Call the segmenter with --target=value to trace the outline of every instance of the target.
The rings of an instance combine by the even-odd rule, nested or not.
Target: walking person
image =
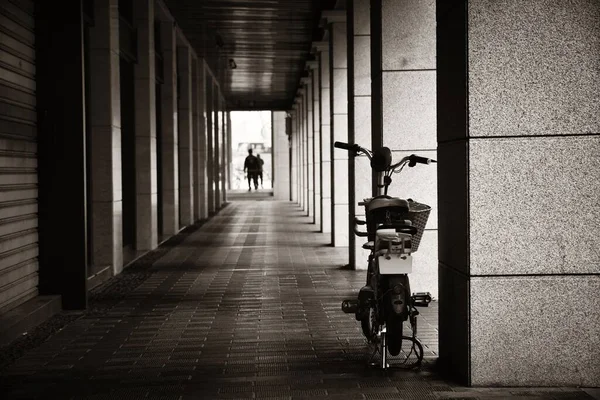
[[[249,191],[251,191],[251,182],[252,180],[256,191],[258,188],[258,181],[259,163],[257,158],[252,154],[253,150],[249,148],[248,153],[249,154],[246,158],[244,164],[244,172],[248,171],[247,172],[247,176]]]
[[[260,156],[260,154],[257,154],[256,156],[258,160],[259,168],[258,172],[258,176],[260,179],[260,185],[262,189],[263,187],[263,169],[264,161]]]

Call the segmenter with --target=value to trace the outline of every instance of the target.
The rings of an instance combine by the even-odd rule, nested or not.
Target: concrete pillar
[[[274,168],[274,176],[273,187],[275,200],[279,200],[286,201],[290,199],[290,180],[289,168],[290,163],[289,156],[289,143],[288,136],[286,132],[286,112],[278,111],[273,111],[272,116],[273,144],[272,149]]]
[[[120,273],[123,267],[122,232],[123,221],[121,167],[121,123],[119,66],[119,17],[117,0],[99,0],[94,3],[95,24],[90,30],[90,57],[91,95],[89,99],[91,120],[89,124],[91,131],[89,135],[91,142],[89,146],[94,150],[89,153],[91,170],[87,173],[91,174],[92,198],[87,201],[92,201],[92,236],[90,241],[92,248],[91,268],[98,273],[106,267],[110,267],[114,275]]]
[[[231,189],[232,187],[232,176],[233,160],[232,135],[232,131],[231,112],[227,111],[226,115],[227,129],[227,137],[228,149],[227,147],[228,155],[228,170],[227,174],[228,182],[228,188]]]
[[[321,231],[324,233],[332,233],[332,202],[331,195],[332,191],[331,166],[331,150],[332,146],[331,127],[331,103],[330,98],[331,94],[330,69],[330,60],[329,43],[327,39],[323,41],[313,43],[313,47],[319,66],[320,108],[320,130],[321,190]]]
[[[161,92],[161,110],[156,112],[161,112],[161,172],[162,210],[158,210],[162,213],[162,231],[159,235],[167,237],[176,234],[179,230],[179,173],[178,130],[177,85],[177,69],[176,30],[171,20],[162,22],[160,27],[162,51],[163,55],[164,81]]]
[[[229,145],[227,140],[226,105],[225,98],[221,95],[220,102],[220,106],[221,110],[220,114],[221,118],[221,136],[222,140],[221,153],[221,179],[220,183],[221,189],[221,207],[226,203],[227,191],[227,176],[228,154],[229,153],[228,148]]]
[[[306,130],[307,141],[306,142],[306,151],[307,165],[306,169],[307,177],[307,200],[308,215],[314,224],[315,220],[314,203],[314,148],[313,109],[314,104],[313,97],[312,71],[308,65],[307,66],[309,77],[303,78],[305,82]]]
[[[178,128],[179,136],[178,146],[179,154],[179,195],[180,201],[179,214],[180,228],[193,224],[193,212],[194,206],[193,201],[194,185],[193,187],[192,133],[194,128],[192,118],[192,56],[190,47],[186,45],[177,47],[177,61],[180,93],[179,94],[178,112],[179,120]]]
[[[214,98],[213,100],[215,84],[214,86],[213,79],[205,63],[206,98],[207,134],[207,155],[206,159],[207,173],[207,201],[208,217],[214,215],[215,211],[215,204],[214,197],[215,193],[214,176]]]
[[[437,79],[439,164],[440,244],[440,364],[469,385],[600,387],[600,325],[598,315],[600,307],[600,227],[598,223],[600,183],[600,57],[600,3],[592,1],[560,2],[536,1],[506,1],[499,8],[491,1],[461,1],[450,3],[437,1]]]
[[[298,202],[298,167],[297,134],[297,105],[298,104],[294,103],[291,113],[291,119],[292,117],[291,126],[292,130],[290,140],[291,140],[292,154],[291,152],[292,159],[291,166],[292,170],[291,179],[292,181],[290,186],[291,188],[291,197],[293,202]]]
[[[134,21],[137,29],[138,37],[137,45],[138,51],[138,60],[134,68],[135,84],[135,99],[136,173],[136,249],[144,251],[156,248],[157,244],[157,182],[156,159],[156,125],[154,36],[154,0],[133,0]]]
[[[305,118],[306,107],[304,82],[301,82],[301,87],[298,91],[299,99],[298,107],[299,115],[299,143],[300,149],[299,160],[300,172],[299,170],[300,178],[300,190],[299,188],[300,205],[303,211],[307,211],[307,205],[306,201],[307,197],[306,154],[306,143],[307,139],[306,132],[306,116]]]
[[[348,142],[348,92],[347,33],[346,12],[341,10],[333,10],[323,12],[323,17],[328,27],[330,51],[330,64],[329,64],[331,84],[330,96],[332,117],[331,119],[332,143],[336,141]],[[332,244],[336,247],[349,247],[349,240],[348,218],[349,213],[348,198],[348,152],[331,146],[332,174]]]
[[[298,97],[296,107],[297,105],[296,120],[296,142],[297,164],[297,201],[299,206],[302,207],[302,152],[301,119],[301,99],[302,98]]]
[[[298,188],[297,193],[299,206],[302,208],[303,204],[303,191],[302,187],[303,177],[302,173],[303,169],[302,164],[302,106],[301,96],[299,94],[297,101],[297,148],[298,160],[297,164],[298,184]]]
[[[215,79],[214,84],[213,95],[213,127],[214,131],[213,152],[213,166],[214,202],[216,212],[221,208],[221,157],[220,157],[222,145],[221,133],[220,98],[220,89]]]
[[[347,2],[348,40],[348,128],[349,142],[358,144],[367,149],[372,149],[371,131],[371,73],[370,60],[371,56],[370,47],[370,0],[351,0]],[[372,196],[372,172],[368,158],[364,155],[357,157],[349,157],[349,226],[350,233],[354,226],[354,218],[365,219],[365,208],[356,204],[364,199]],[[369,251],[362,248],[365,240],[351,233],[349,237],[349,263],[352,269],[367,269]]]
[[[298,203],[301,208],[303,204],[302,187],[302,169],[303,171],[302,164],[302,115],[301,98],[300,94],[297,94],[296,125],[297,150],[296,148],[297,156],[297,167],[298,183],[297,182],[298,189],[297,191]]]
[[[200,58],[196,58],[193,63],[192,93],[194,105],[194,127],[193,145],[194,195],[194,217],[195,221],[204,220],[208,217],[207,209],[206,182],[206,100],[204,60]]]
[[[313,154],[312,160],[313,172],[312,178],[314,187],[313,199],[314,209],[314,222],[320,232],[321,231],[322,217],[321,181],[321,163],[320,156],[321,150],[320,127],[320,91],[319,76],[320,74],[318,61],[309,61],[307,64],[310,71],[311,78],[310,82],[312,93],[312,118],[311,122],[313,131],[312,154]]]
[[[372,85],[372,131],[374,148],[383,145],[392,149],[393,161],[412,153],[437,160],[436,123],[435,4],[414,0],[398,1],[371,1]],[[410,277],[412,292],[429,292],[437,298],[437,164],[427,165],[419,164],[413,168],[405,168],[400,175],[394,175],[388,194],[405,198],[411,198],[432,207],[418,250],[413,255],[413,272]]]

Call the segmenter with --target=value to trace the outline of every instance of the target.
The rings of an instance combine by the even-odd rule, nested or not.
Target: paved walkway
[[[400,369],[385,373],[366,367],[369,349],[353,316],[340,312],[341,299],[354,296],[364,280],[364,273],[343,269],[343,251],[326,246],[327,236],[315,232],[315,228],[295,205],[265,198],[258,201],[235,201],[222,210],[216,217],[173,247],[153,263],[139,286],[104,312],[90,312],[68,325],[38,348],[30,351],[2,373],[0,398],[107,399],[317,399],[489,399],[512,398],[535,399],[592,399],[583,391],[572,388],[535,389],[531,388],[500,389],[460,387],[437,376],[433,368],[437,353],[437,304],[421,309],[419,330],[426,352],[425,364],[420,370]]]

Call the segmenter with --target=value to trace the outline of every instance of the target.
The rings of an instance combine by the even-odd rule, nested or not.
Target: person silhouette
[[[260,157],[260,153],[255,156],[257,157],[259,166],[257,176],[258,174],[258,178],[260,178],[260,185],[262,189],[263,187],[263,170],[264,160]]]
[[[247,176],[249,191],[251,191],[251,182],[252,180],[256,191],[258,188],[258,181],[259,163],[257,158],[253,154],[253,149],[248,149],[248,155],[245,160],[244,165],[244,172],[248,171],[247,172]]]

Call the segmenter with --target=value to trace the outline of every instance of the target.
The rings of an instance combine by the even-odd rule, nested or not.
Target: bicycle
[[[369,250],[366,285],[360,289],[357,299],[343,300],[341,309],[346,313],[354,313],[357,321],[360,321],[363,334],[369,343],[375,344],[375,349],[369,360],[370,365],[377,365],[371,362],[378,351],[381,355],[381,366],[384,370],[389,367],[387,360],[387,353],[395,357],[401,352],[403,339],[412,342],[411,350],[406,357],[404,364],[414,351],[417,358],[416,366],[420,365],[423,358],[423,346],[417,338],[417,317],[419,313],[415,306],[427,306],[431,300],[431,296],[428,292],[411,294],[409,276],[412,271],[412,253],[417,251],[431,208],[430,206],[408,199],[388,196],[388,189],[392,181],[392,174],[401,172],[406,165],[413,167],[417,164],[431,164],[437,161],[412,154],[392,165],[391,150],[385,146],[374,152],[357,145],[340,142],[335,142],[334,147],[349,151],[355,155],[365,154],[370,161],[371,168],[378,173],[378,188],[383,189],[383,193],[359,202],[365,209],[366,221],[355,218],[354,233],[360,237],[367,237],[368,241],[362,248]],[[407,319],[410,323],[412,336],[403,336],[403,324]],[[357,230],[357,225],[366,225],[367,232]]]

